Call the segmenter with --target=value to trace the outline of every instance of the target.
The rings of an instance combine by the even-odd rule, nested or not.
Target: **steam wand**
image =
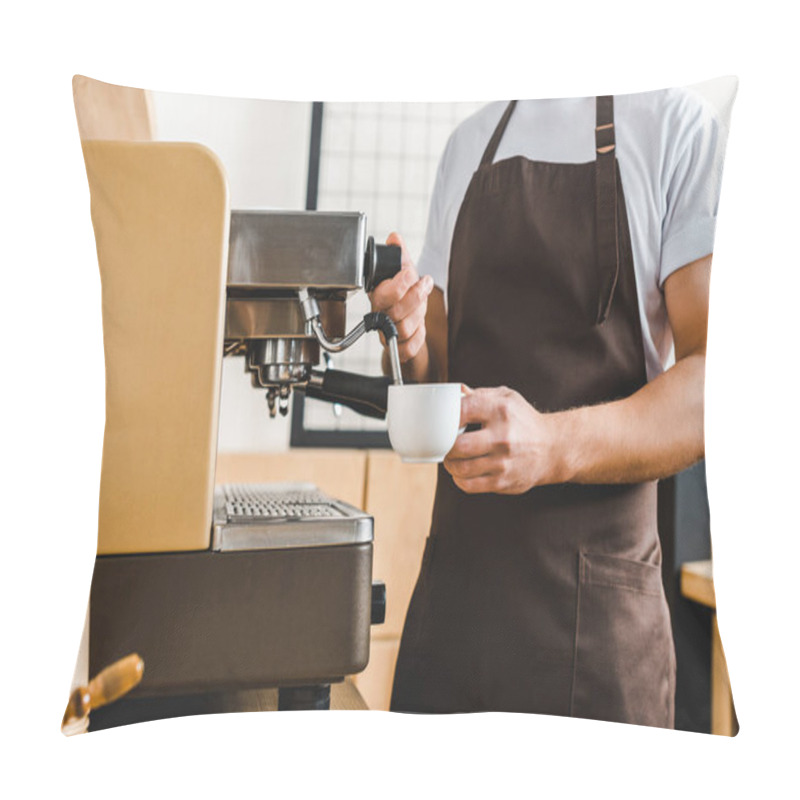
[[[300,289],[298,293],[305,320],[311,327],[316,339],[324,350],[334,353],[342,352],[351,346],[366,332],[372,330],[379,330],[384,334],[390,354],[390,366],[392,374],[392,380],[395,385],[402,385],[402,375],[397,343],[397,330],[393,321],[383,312],[370,312],[348,333],[343,337],[335,341],[328,339],[320,320],[320,310],[315,298],[310,295],[307,289]]]

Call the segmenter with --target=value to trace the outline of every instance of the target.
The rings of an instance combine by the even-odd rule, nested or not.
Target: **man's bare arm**
[[[675,365],[626,399],[598,406],[579,409],[563,415],[565,443],[571,480],[591,483],[632,482],[665,477],[688,467],[704,456],[704,387],[711,255],[675,271],[664,284],[665,301],[675,344]]]
[[[521,493],[536,485],[569,481],[584,483],[613,483],[636,482],[668,476],[698,461],[704,454],[704,380],[711,254],[679,269],[668,278],[664,287],[666,307],[675,342],[676,364],[628,398],[609,403],[548,414],[539,413],[516,392],[503,388],[476,389],[462,402],[462,424],[480,422],[482,429],[461,435],[444,462],[458,486],[467,492]]]

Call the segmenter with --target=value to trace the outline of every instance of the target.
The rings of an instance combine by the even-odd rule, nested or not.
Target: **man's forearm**
[[[574,409],[552,414],[563,480],[581,483],[628,483],[662,478],[680,471],[702,458],[704,454],[704,427],[703,423],[705,354],[697,353],[682,358],[670,369],[627,398],[605,404]]]

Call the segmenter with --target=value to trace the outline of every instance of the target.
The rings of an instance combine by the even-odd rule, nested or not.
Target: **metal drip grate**
[[[330,502],[327,496],[316,490],[281,490],[234,484],[224,486],[226,518],[230,522],[269,520],[289,520],[315,518],[320,519],[339,519],[346,515]]]

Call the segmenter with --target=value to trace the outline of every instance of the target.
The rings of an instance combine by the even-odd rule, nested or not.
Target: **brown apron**
[[[670,621],[660,571],[661,554],[656,524],[656,484],[592,485],[564,484],[535,488],[519,496],[462,493],[440,466],[431,531],[402,636],[393,689],[392,710],[422,712],[517,711],[580,717],[673,727],[675,661]],[[532,161],[519,156],[492,163],[516,102],[509,104],[469,185],[455,225],[451,253],[448,296],[448,379],[476,387],[509,386],[544,413],[631,396],[647,381],[627,212],[614,148],[613,97],[599,97],[596,106],[596,161],[577,164]]]

